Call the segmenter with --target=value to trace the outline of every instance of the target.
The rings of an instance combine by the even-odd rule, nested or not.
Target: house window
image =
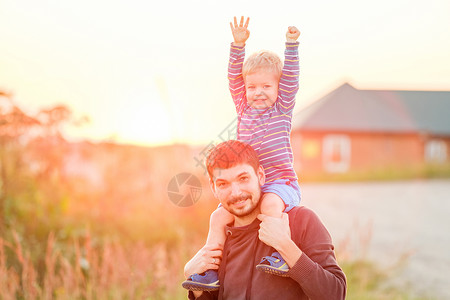
[[[349,170],[350,164],[351,153],[351,149],[350,138],[345,135],[326,135],[323,140],[323,163],[325,170],[331,173],[343,173]]]
[[[441,163],[446,161],[447,157],[447,146],[445,142],[441,140],[431,140],[426,143],[425,148],[425,161],[428,162]]]
[[[320,140],[318,139],[304,139],[302,143],[302,157],[306,159],[314,159],[320,157]]]

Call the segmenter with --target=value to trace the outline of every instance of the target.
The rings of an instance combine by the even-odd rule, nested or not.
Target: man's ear
[[[216,191],[215,184],[212,178],[210,176],[209,181],[209,183],[211,190],[213,194],[216,199],[218,198],[217,195]]]
[[[265,174],[264,169],[261,164],[258,169],[257,175],[258,177],[259,182],[261,186],[264,185],[265,181]]]

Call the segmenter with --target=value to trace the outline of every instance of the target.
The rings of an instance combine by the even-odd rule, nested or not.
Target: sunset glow
[[[49,0],[36,2],[22,0],[18,1],[2,1],[0,8],[0,88],[12,92],[17,103],[27,109],[35,110],[60,103],[67,104],[77,116],[88,115],[92,123],[66,132],[69,137],[148,145],[178,142],[208,143],[234,118],[234,110],[227,87],[226,72],[228,48],[232,38],[228,24],[234,15],[250,16],[250,37],[247,47],[247,54],[265,48],[282,54],[285,28],[295,24],[302,33],[300,37],[301,85],[297,100],[297,111],[346,81],[359,88],[434,90],[450,90],[450,42],[448,38],[450,4],[447,0],[423,1],[381,1],[370,3],[352,0],[342,2],[324,1],[313,3],[283,1],[268,5],[253,1],[243,3],[235,0],[224,3],[212,3],[202,0],[189,4],[185,1],[161,2],[156,6],[150,3],[118,1],[79,1],[73,4]]]

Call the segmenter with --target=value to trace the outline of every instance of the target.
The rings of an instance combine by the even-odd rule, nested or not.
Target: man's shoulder
[[[318,223],[316,222],[322,223],[318,215],[311,209],[305,206],[296,206],[288,212],[290,223],[294,223],[298,224],[301,223]]]
[[[323,238],[327,240],[331,239],[328,231],[318,215],[312,210],[304,206],[294,207],[294,208],[288,212],[289,220],[289,224],[292,232],[296,239],[305,238],[307,237],[315,239],[319,238]]]
[[[305,206],[295,206],[295,207],[291,209],[288,213],[288,215],[290,215],[295,216],[300,214],[303,215],[316,215],[316,213],[311,209]]]

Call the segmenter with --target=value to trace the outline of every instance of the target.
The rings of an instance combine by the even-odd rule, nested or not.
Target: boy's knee
[[[264,214],[274,216],[281,216],[281,213],[286,209],[284,201],[276,194],[274,193],[268,193],[263,196],[261,204],[261,212]]]
[[[227,210],[222,207],[219,207],[211,214],[210,219],[210,224],[213,225],[217,224],[222,225],[229,223],[233,220],[233,216]]]

